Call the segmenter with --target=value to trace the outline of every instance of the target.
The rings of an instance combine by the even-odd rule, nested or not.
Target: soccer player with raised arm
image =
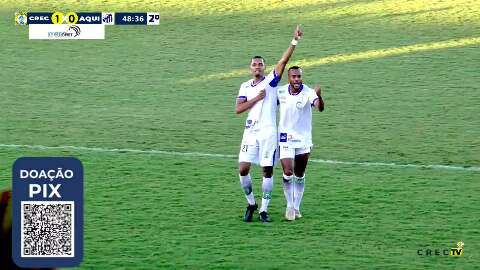
[[[239,154],[239,175],[241,187],[244,191],[248,204],[244,217],[244,221],[248,222],[252,221],[253,214],[258,207],[254,197],[251,177],[249,173],[250,169],[252,163],[259,164],[263,170],[262,195],[262,201],[259,213],[259,219],[263,222],[270,222],[271,220],[267,213],[273,187],[273,168],[277,146],[278,137],[276,123],[277,93],[277,87],[286,66],[302,34],[300,27],[298,25],[294,32],[294,36],[290,45],[272,71],[264,77],[265,65],[264,59],[260,56],[256,56],[251,59],[250,70],[253,78],[243,83],[242,82],[236,102],[236,113],[239,114],[249,110],[247,117]]]
[[[278,87],[278,94],[280,117],[278,130],[279,134],[280,158],[283,169],[283,187],[287,205],[285,216],[287,220],[294,220],[302,217],[300,210],[300,206],[304,191],[305,185],[305,172],[312,146],[312,107],[321,112],[324,110],[324,102],[321,96],[321,90],[318,85],[313,89],[302,83],[302,69],[297,66],[293,66],[288,69],[288,84]]]

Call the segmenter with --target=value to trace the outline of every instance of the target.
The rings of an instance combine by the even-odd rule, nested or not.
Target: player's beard
[[[254,70],[253,73],[254,77],[258,79],[263,77],[263,72],[260,70]]]
[[[291,86],[294,90],[299,91],[302,83],[300,82],[298,83],[291,83]]]

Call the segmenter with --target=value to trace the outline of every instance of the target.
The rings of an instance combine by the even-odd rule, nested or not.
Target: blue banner
[[[102,24],[102,13],[100,12],[92,13],[80,12],[82,13],[77,13],[78,17],[78,20],[76,24]]]
[[[115,25],[146,25],[147,23],[147,13],[115,13]]]
[[[26,157],[17,159],[12,168],[12,200],[13,214],[12,239],[13,244],[12,256],[14,261],[18,266],[26,268],[51,268],[80,266],[83,256],[83,167],[81,161],[72,157]]]
[[[30,24],[52,24],[51,17],[53,13],[51,12],[31,12],[27,13],[27,23]]]

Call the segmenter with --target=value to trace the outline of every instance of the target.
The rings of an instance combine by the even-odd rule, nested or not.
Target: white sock
[[[253,205],[255,205],[256,204],[255,199],[253,192],[252,184],[250,174],[249,174],[245,176],[239,176],[242,189],[244,190],[245,196],[248,202],[248,204]]]
[[[305,187],[305,175],[302,177],[298,177],[294,176],[294,208],[298,211],[302,200]]]
[[[262,190],[262,202],[261,207],[259,212],[267,212],[268,206],[271,199],[271,196],[273,188],[273,176],[270,178],[263,177]]]
[[[289,208],[294,207],[293,192],[294,192],[293,179],[292,180],[293,176],[292,175],[288,176],[284,174],[283,175],[283,188],[285,197],[287,201],[287,207]]]

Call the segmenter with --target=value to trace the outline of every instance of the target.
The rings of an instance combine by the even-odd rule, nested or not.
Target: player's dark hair
[[[293,70],[297,70],[302,69],[298,66],[291,66],[288,70],[288,71]]]
[[[292,66],[288,69],[287,74],[289,74],[290,70],[300,70],[302,69],[298,66]]]
[[[256,55],[258,56],[253,56],[251,59],[251,60],[256,59],[262,59],[265,63],[265,59],[261,56],[260,56]]]

